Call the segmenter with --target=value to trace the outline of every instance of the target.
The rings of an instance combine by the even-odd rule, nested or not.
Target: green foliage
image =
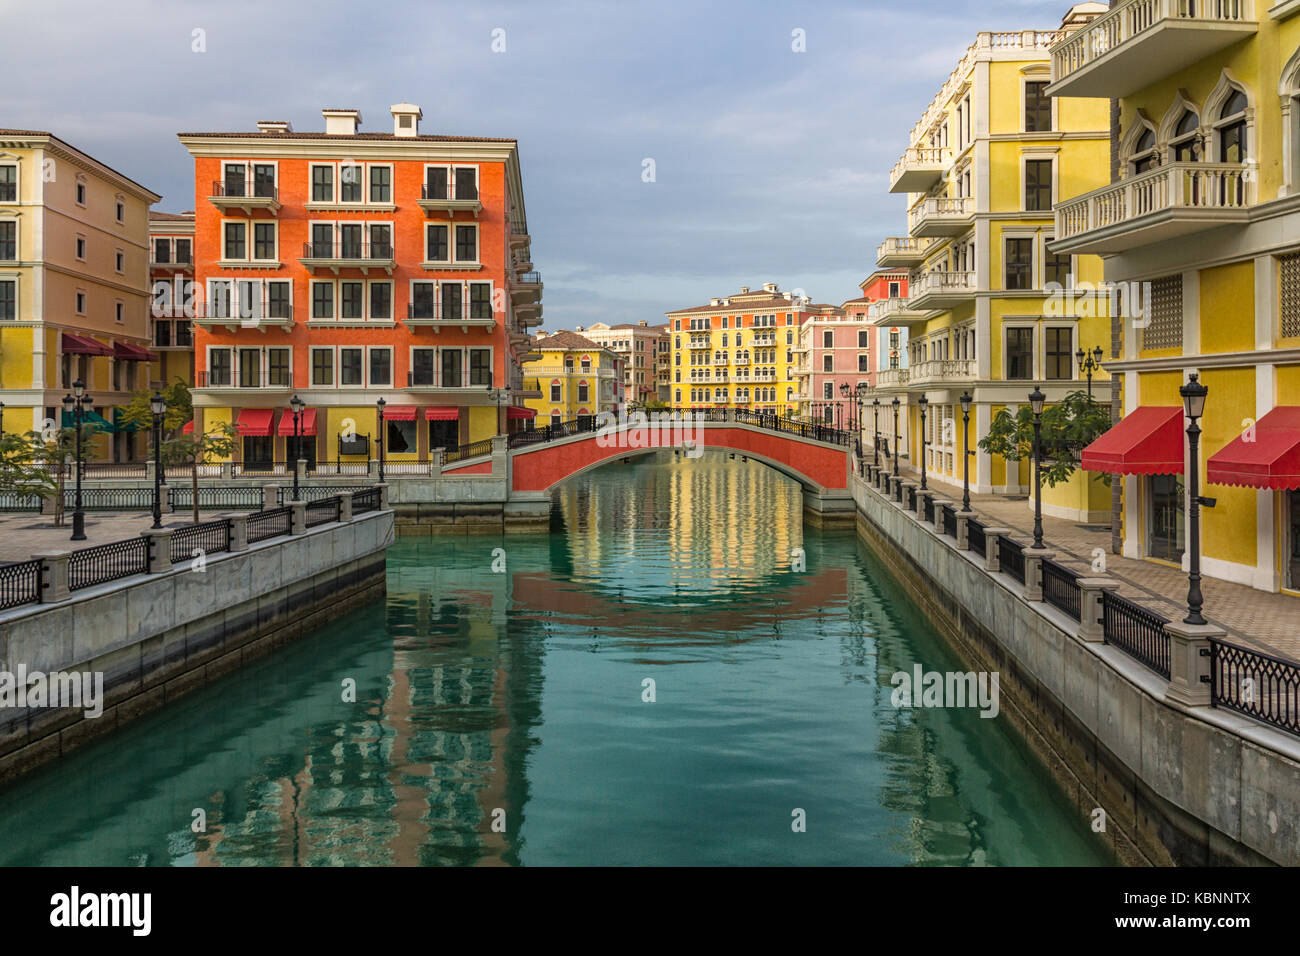
[[[230,458],[235,448],[239,437],[236,427],[228,423],[219,422],[210,426],[206,433],[180,434],[162,442],[162,458],[165,465],[197,466],[218,459]]]
[[[0,488],[24,497],[34,495],[44,498],[56,491],[56,481],[44,464],[40,453],[41,437],[39,433],[29,432],[25,434],[8,433],[0,436]]]
[[[1068,480],[1080,466],[1079,455],[1084,448],[1111,427],[1109,408],[1092,401],[1084,391],[1071,391],[1061,402],[1046,406],[1041,414],[1042,477],[1049,487]],[[987,434],[977,444],[985,452],[998,455],[1009,461],[1033,458],[1033,416],[1031,407],[1026,404],[1020,406],[1014,416],[1004,408],[994,416]],[[1095,478],[1105,484],[1110,482],[1109,474],[1096,474]]]
[[[189,387],[179,376],[175,381],[163,387],[161,391],[167,405],[162,424],[164,437],[175,435],[194,417]],[[127,405],[121,407],[118,413],[118,423],[152,433],[153,419],[150,403],[154,392],[146,389],[135,392]]]

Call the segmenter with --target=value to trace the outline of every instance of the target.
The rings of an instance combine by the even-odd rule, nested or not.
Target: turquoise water
[[[0,864],[290,865],[369,864],[871,864],[1008,865],[1112,863],[1080,814],[1016,742],[1003,718],[983,719],[975,709],[897,709],[890,704],[894,671],[962,669],[852,532],[820,532],[802,527],[798,486],[761,465],[707,454],[699,460],[650,459],[593,470],[557,492],[550,535],[401,538],[389,554],[388,596],[0,791]],[[355,681],[355,702],[344,699],[346,681]]]

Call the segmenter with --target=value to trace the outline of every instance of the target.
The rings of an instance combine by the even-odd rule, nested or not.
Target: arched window
[[[1246,113],[1248,104],[1245,94],[1240,90],[1234,90],[1220,110],[1216,130],[1218,141],[1218,161],[1232,163],[1245,163],[1248,151]]]
[[[1133,174],[1140,174],[1156,167],[1156,140],[1154,131],[1148,126],[1139,137],[1136,143],[1130,159]]]
[[[1171,157],[1174,162],[1197,162],[1200,158],[1200,148],[1198,132],[1200,119],[1194,111],[1186,110],[1175,128],[1170,146],[1171,152]]]

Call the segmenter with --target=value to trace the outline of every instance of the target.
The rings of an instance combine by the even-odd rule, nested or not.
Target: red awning
[[[427,407],[425,410],[425,419],[430,420],[447,421],[459,419],[459,409],[455,407]]]
[[[239,435],[247,437],[265,437],[271,435],[271,421],[275,410],[268,408],[246,408],[240,410],[236,423],[236,428]]]
[[[182,429],[182,434],[192,434],[194,430],[194,423],[192,419],[191,421],[185,424]]]
[[[507,415],[508,419],[530,419],[535,417],[537,413],[535,410],[520,406],[509,406],[507,410]]]
[[[1255,423],[1253,430],[1237,437],[1207,460],[1207,482],[1213,484],[1232,485],[1271,489],[1300,489],[1300,406],[1281,406],[1268,412]]]
[[[301,412],[299,418],[299,434],[303,436],[314,436],[316,432],[316,425],[317,407],[308,407]],[[278,428],[279,436],[291,437],[294,433],[294,427],[293,414],[291,408],[281,412]]]
[[[62,349],[65,354],[78,354],[108,356],[114,355],[113,349],[91,338],[64,332],[62,336]]]
[[[1142,406],[1128,415],[1083,450],[1082,467],[1087,471],[1129,474],[1182,474],[1184,470],[1183,411],[1182,406]]]
[[[134,344],[118,341],[113,344],[113,357],[120,360],[141,361],[152,361],[156,356],[148,350]]]
[[[417,406],[410,406],[401,405],[397,406],[387,406],[384,410],[384,420],[403,421],[412,421],[416,420],[418,410]]]

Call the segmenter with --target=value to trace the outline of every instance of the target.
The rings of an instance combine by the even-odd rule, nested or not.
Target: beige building
[[[617,354],[623,361],[624,395],[629,407],[639,407],[659,397],[659,380],[662,373],[666,380],[670,364],[671,341],[668,337],[666,322],[652,327],[645,319],[634,324],[626,323],[611,326],[600,322],[587,327],[577,326],[575,331],[597,344]],[[664,355],[663,369],[661,373],[659,358]]]
[[[105,432],[96,452],[104,459],[127,460],[142,452],[143,441],[113,426],[114,408],[129,401],[132,391],[150,386],[149,208],[160,196],[48,132],[0,129],[0,399],[5,405],[4,427],[9,431],[39,429],[46,420],[62,421],[62,399],[79,379],[93,399],[91,419]]]

